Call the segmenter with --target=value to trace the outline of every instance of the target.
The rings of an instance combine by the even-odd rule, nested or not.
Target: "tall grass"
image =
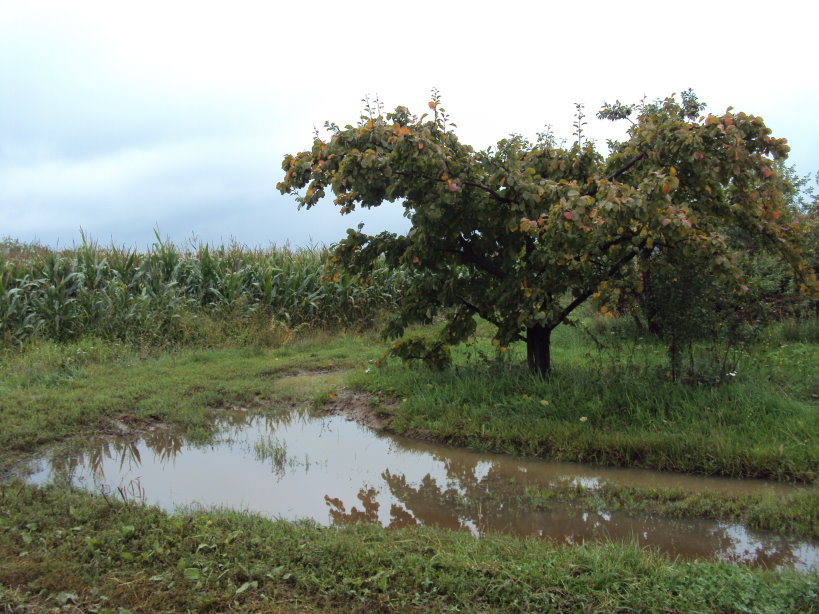
[[[292,250],[288,248],[250,249],[235,244],[218,246],[200,245],[186,250],[158,239],[147,252],[115,247],[102,248],[88,240],[75,249],[59,251],[7,239],[0,242],[0,345],[20,344],[34,337],[65,341],[89,334],[106,339],[164,345],[189,341],[202,342],[212,335],[234,338],[276,336],[282,327],[364,327],[372,324],[382,310],[389,309],[397,295],[401,274],[378,268],[367,281],[331,269],[327,250],[315,248]]]
[[[534,377],[525,366],[526,344],[513,342],[503,354],[491,345],[491,327],[481,328],[471,344],[453,351],[453,367],[443,371],[425,368],[410,369],[394,360],[381,360],[381,368],[351,374],[349,385],[404,401],[384,410],[389,416],[388,428],[398,433],[429,438],[482,451],[581,462],[743,478],[759,478],[819,484],[819,424],[816,420],[816,384],[819,374],[815,345],[777,342],[776,335],[744,348],[723,385],[671,382],[664,364],[665,348],[656,340],[614,336],[598,334],[593,342],[579,325],[557,327],[552,336],[553,368],[549,378]]]

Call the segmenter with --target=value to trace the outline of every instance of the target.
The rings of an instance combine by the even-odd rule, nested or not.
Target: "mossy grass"
[[[728,563],[673,561],[629,545],[615,544],[560,547],[541,540],[496,536],[475,539],[468,533],[423,528],[392,531],[365,524],[326,529],[309,523],[288,523],[230,511],[164,513],[154,508],[55,487],[37,488],[7,481],[0,488],[0,597],[21,608],[70,606],[82,611],[117,612],[123,607],[135,612],[216,611],[283,611],[482,612],[583,611],[606,612],[813,612],[819,602],[818,577],[814,574],[762,570]]]

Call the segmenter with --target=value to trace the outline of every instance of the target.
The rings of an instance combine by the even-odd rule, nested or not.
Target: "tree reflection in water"
[[[116,461],[120,475],[139,468],[142,463],[141,450],[146,448],[152,452],[163,467],[172,463],[189,443],[178,429],[158,427],[141,434],[140,438],[125,436],[78,441],[60,450],[49,458],[49,463],[53,472],[70,481],[77,471],[86,468],[90,469],[94,482],[99,483],[105,481],[105,461]],[[216,421],[217,430],[228,434],[227,440],[217,439],[214,444],[229,443],[231,434],[236,432],[238,427],[247,426],[251,421],[268,433],[273,433],[278,428],[284,428],[295,422],[307,420],[307,414],[302,412],[287,412],[280,415],[260,415],[241,410],[222,411]]]
[[[249,504],[261,513],[292,518],[308,517],[331,523],[378,522],[391,528],[428,525],[476,534],[503,533],[539,537],[565,543],[612,540],[641,544],[687,558],[712,557],[774,567],[796,563],[803,568],[817,567],[819,549],[815,541],[794,542],[773,535],[746,531],[742,526],[701,520],[671,520],[611,511],[603,501],[597,509],[587,493],[576,501],[571,500],[578,484],[594,489],[607,477],[594,468],[478,454],[443,446],[379,434],[349,426],[342,418],[316,419],[299,412],[262,416],[242,411],[220,411],[214,441],[203,446],[189,445],[175,429],[154,429],[137,440],[122,438],[102,440],[51,456],[52,475],[65,476],[74,483],[93,480],[95,488],[142,481],[153,499],[168,506],[203,499],[215,505]],[[264,455],[256,454],[256,444],[282,454],[278,465]],[[647,488],[653,488],[637,472],[628,478]],[[688,488],[695,493],[702,485],[689,477]],[[711,488],[723,489],[723,483],[704,481]],[[663,487],[677,478],[662,476]]]
[[[796,564],[801,558],[793,549],[798,545],[784,538],[772,536],[757,537],[740,525],[700,520],[671,520],[647,516],[632,517],[624,513],[604,510],[590,511],[564,501],[532,500],[522,496],[530,484],[524,470],[513,480],[507,474],[500,480],[494,465],[480,477],[477,464],[470,465],[460,459],[441,459],[447,469],[446,485],[442,486],[428,474],[417,484],[410,484],[404,475],[384,471],[381,475],[385,489],[383,499],[388,498],[391,502],[389,522],[384,522],[379,516],[381,490],[371,486],[361,489],[357,494],[363,508],[353,507],[348,512],[342,499],[325,496],[331,519],[336,524],[363,522],[380,522],[390,528],[425,525],[455,530],[468,530],[479,536],[491,533],[503,533],[544,538],[567,544],[606,540],[634,543],[688,558],[714,558],[768,567]],[[569,479],[563,486],[574,482]]]
[[[358,498],[361,502],[363,506],[362,511],[353,506],[349,512],[346,511],[345,505],[341,499],[337,498],[331,498],[325,495],[325,501],[330,509],[329,510],[330,515],[334,523],[339,524],[353,524],[359,522],[379,522],[379,517],[378,512],[380,505],[374,498],[379,493],[373,488],[362,488],[358,494]]]

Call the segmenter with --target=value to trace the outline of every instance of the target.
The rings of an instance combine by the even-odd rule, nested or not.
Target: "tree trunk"
[[[527,329],[526,337],[527,343],[527,359],[529,368],[532,373],[542,376],[548,375],[551,367],[550,362],[550,337],[552,329],[541,326],[536,326]]]
[[[648,333],[659,337],[660,331],[656,318],[656,300],[652,292],[651,273],[648,263],[651,257],[652,250],[644,249],[640,253],[640,257],[643,263],[642,282],[643,288],[638,298],[639,305],[647,323]]]

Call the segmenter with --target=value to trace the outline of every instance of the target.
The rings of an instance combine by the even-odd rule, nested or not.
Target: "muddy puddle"
[[[56,450],[32,462],[23,471],[31,482],[44,483],[60,477],[78,486],[152,504],[170,511],[182,506],[229,507],[286,519],[310,518],[325,525],[364,521],[378,522],[387,527],[430,525],[481,535],[496,532],[542,537],[564,543],[611,540],[636,542],[682,558],[711,558],[774,567],[786,566],[804,570],[819,569],[819,545],[817,541],[790,539],[728,523],[703,520],[672,520],[602,509],[597,510],[532,495],[536,491],[579,486],[593,489],[605,482],[644,487],[675,487],[695,492],[711,489],[733,493],[790,491],[792,487],[759,481],[698,478],[640,470],[611,469],[476,453],[376,432],[340,416],[316,417],[297,412],[281,418],[250,416],[242,412],[227,412],[213,444],[193,446],[171,430],[157,430],[137,438],[108,439],[85,443],[82,448]]]

